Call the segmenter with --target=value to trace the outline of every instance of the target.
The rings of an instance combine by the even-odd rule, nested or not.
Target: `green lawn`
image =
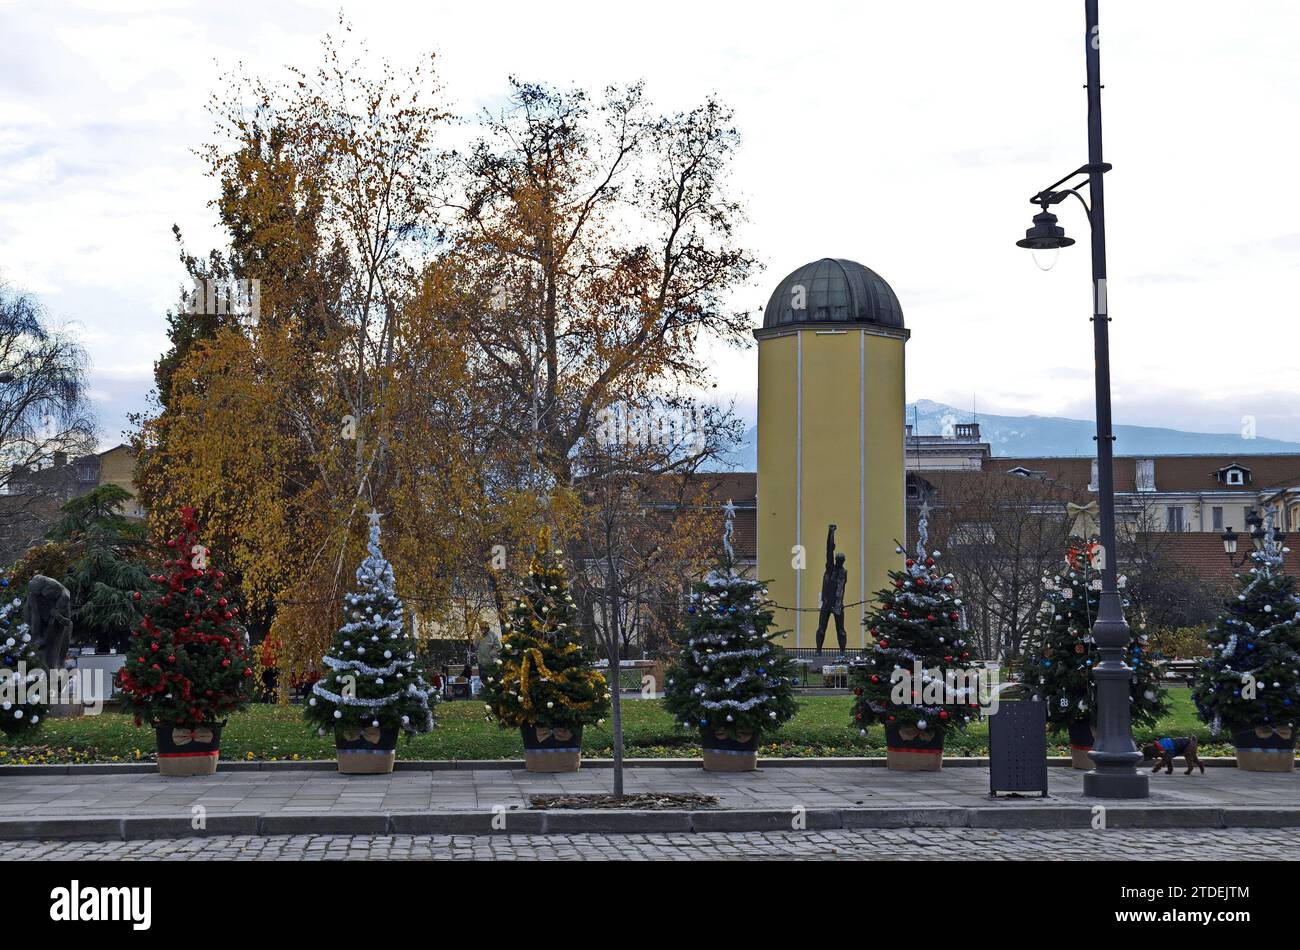
[[[98,762],[151,760],[154,749],[153,730],[135,727],[130,717],[116,712],[73,719],[48,718],[38,734],[19,744],[7,738],[0,739],[0,763]],[[848,723],[852,696],[811,696],[801,700],[799,716],[765,741],[763,754],[777,756],[878,756],[884,753],[882,729],[873,727],[864,739]],[[222,758],[260,760],[334,758],[333,738],[319,738],[305,727],[298,707],[258,705],[231,719],[222,737]],[[398,757],[408,759],[516,759],[522,754],[519,735],[483,720],[483,706],[473,700],[441,703],[436,712],[439,725],[432,733],[399,743]],[[697,735],[676,729],[658,701],[631,700],[623,704],[627,753],[631,757],[690,757],[698,755]],[[1171,689],[1173,712],[1156,730],[1140,730],[1135,738],[1140,743],[1155,735],[1198,735],[1204,755],[1231,754],[1230,746],[1212,738],[1196,717],[1187,689]],[[987,755],[987,725],[979,722],[964,733],[951,732],[945,745],[950,754]],[[609,757],[612,739],[608,726],[586,730],[582,743],[588,756]],[[1048,740],[1052,754],[1069,754],[1063,735]]]

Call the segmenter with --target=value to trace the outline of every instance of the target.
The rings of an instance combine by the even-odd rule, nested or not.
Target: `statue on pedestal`
[[[34,647],[41,654],[48,669],[57,671],[63,669],[71,640],[72,626],[70,592],[59,582],[46,576],[37,574],[29,582],[25,610],[27,623]]]
[[[822,583],[820,613],[815,643],[819,655],[822,650],[829,618],[834,617],[840,654],[844,654],[847,648],[847,639],[844,621],[844,597],[847,580],[847,571],[845,567],[845,554],[835,554],[835,533],[838,527],[832,523],[828,529],[826,565]]]

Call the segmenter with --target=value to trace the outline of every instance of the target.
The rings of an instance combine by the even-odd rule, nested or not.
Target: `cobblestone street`
[[[360,860],[372,859],[617,860],[739,860],[784,859],[817,860],[851,859],[884,860],[942,859],[953,860],[1021,859],[1056,860],[1294,860],[1300,853],[1294,830],[1047,831],[970,829],[861,830],[857,831],[536,836],[307,835],[295,836],[229,836],[113,842],[6,842],[0,852],[6,860]]]

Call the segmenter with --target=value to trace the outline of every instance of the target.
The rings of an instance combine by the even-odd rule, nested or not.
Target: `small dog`
[[[1146,759],[1157,760],[1152,774],[1159,773],[1162,767],[1166,769],[1166,774],[1172,774],[1174,757],[1184,756],[1187,766],[1185,774],[1190,775],[1198,765],[1203,775],[1206,768],[1197,755],[1197,738],[1193,736],[1173,738],[1164,738],[1148,744],[1141,749]]]

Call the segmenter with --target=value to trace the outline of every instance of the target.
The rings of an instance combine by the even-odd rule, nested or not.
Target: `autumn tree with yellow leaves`
[[[247,599],[251,627],[268,626],[280,667],[290,675],[315,667],[338,623],[348,570],[365,549],[364,511],[382,511],[401,592],[419,626],[473,630],[487,614],[504,627],[528,570],[529,540],[544,522],[562,539],[584,531],[583,455],[612,405],[650,412],[703,410],[725,420],[727,410],[702,407],[699,382],[708,376],[695,347],[704,337],[741,342],[751,323],[722,302],[754,270],[753,258],[734,241],[741,210],[722,187],[738,139],[728,111],[712,99],[682,114],[657,115],[638,86],[610,90],[595,104],[583,94],[515,81],[507,108],[480,118],[480,138],[463,154],[447,150],[449,116],[431,59],[405,72],[372,61],[343,28],[314,71],[292,69],[284,81],[239,80],[211,103],[218,133],[205,151],[228,244],[204,257],[181,253],[186,273],[201,287],[256,280],[255,308],[180,307],[169,318],[171,347],[157,364],[157,411],[142,420],[135,440],[141,501],[154,513],[194,504]],[[699,465],[689,450],[666,466]]]

